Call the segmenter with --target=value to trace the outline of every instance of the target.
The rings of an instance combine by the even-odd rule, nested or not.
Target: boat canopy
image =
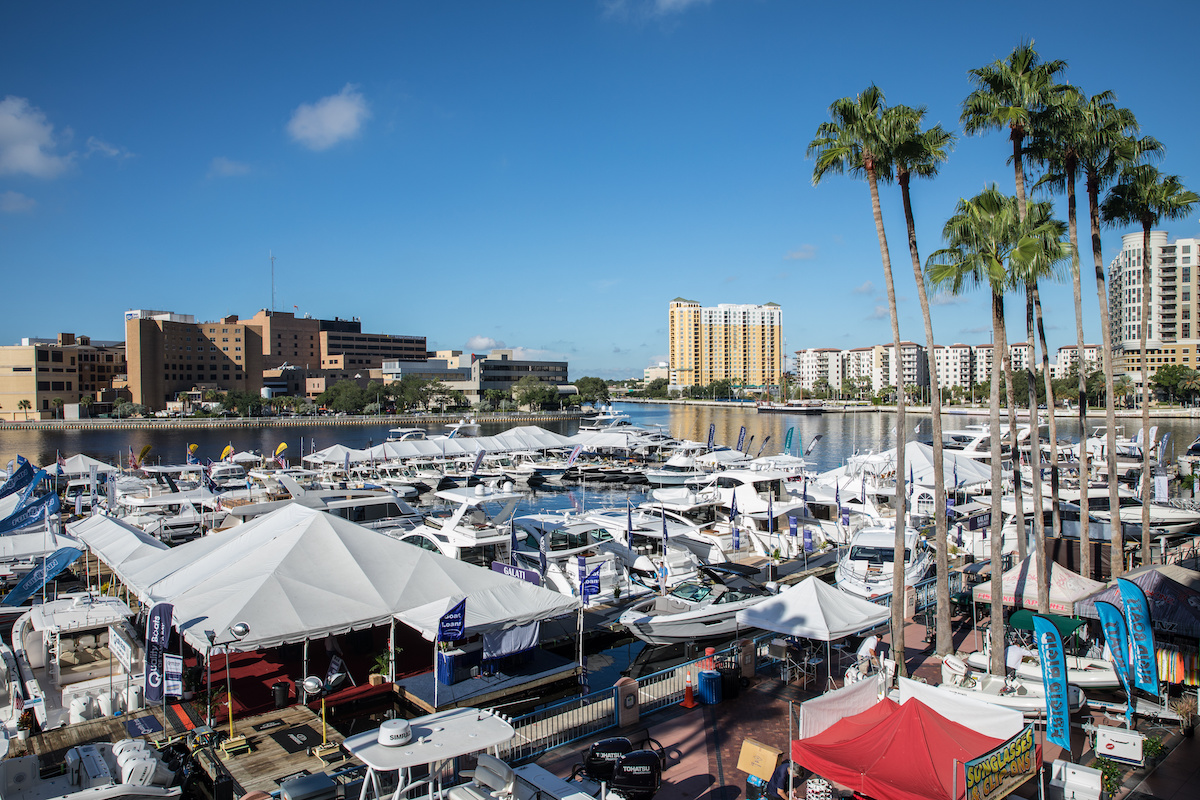
[[[348,459],[351,464],[423,457],[441,457],[474,456],[481,451],[492,453],[525,450],[543,450],[572,447],[572,439],[536,426],[524,426],[511,429],[495,436],[462,438],[443,438],[386,442],[364,449],[353,449],[338,444],[304,456],[303,461],[318,464],[342,464]]]
[[[791,636],[831,642],[875,627],[889,620],[890,610],[886,607],[849,594],[822,581],[813,575],[800,583],[767,600],[737,612],[738,623],[747,627],[755,627]]]

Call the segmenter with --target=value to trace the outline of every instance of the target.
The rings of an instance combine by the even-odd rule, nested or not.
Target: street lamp
[[[232,638],[223,643],[225,658],[226,687],[227,693],[226,700],[228,708],[230,731],[229,735],[231,740],[234,734],[231,687],[231,676],[229,652],[229,644],[235,641],[242,641],[250,632],[250,626],[244,622],[237,622],[230,626],[226,631]],[[208,671],[208,695],[207,723],[210,728],[213,722],[212,705],[211,650],[216,644],[215,640],[216,634],[212,631],[205,631],[205,635],[209,642],[210,648]]]

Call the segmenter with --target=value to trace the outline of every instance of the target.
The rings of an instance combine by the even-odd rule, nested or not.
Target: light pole
[[[302,685],[306,694],[321,694],[322,747],[327,744],[326,707],[326,702],[324,690],[324,683],[319,677],[313,676],[308,676],[303,680]]]
[[[225,655],[226,699],[228,708],[230,731],[229,736],[231,740],[234,734],[231,687],[231,676],[229,652],[229,646],[232,642],[244,639],[251,632],[248,624],[244,622],[238,622],[230,626],[226,631],[231,638],[222,643]],[[215,634],[211,631],[206,631],[206,636],[210,643],[210,651],[208,669],[208,695],[207,722],[210,729],[213,723],[211,659],[211,650],[215,645]]]

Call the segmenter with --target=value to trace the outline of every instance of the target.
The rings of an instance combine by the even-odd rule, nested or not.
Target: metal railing
[[[936,592],[936,576],[919,582],[912,587],[916,595],[916,611],[919,613],[932,606],[936,606],[937,601]],[[953,595],[962,591],[964,586],[964,577],[961,571],[951,570],[948,576],[949,594]],[[893,594],[889,593],[869,598],[874,603],[890,607]]]
[[[516,735],[502,750],[501,757],[513,763],[530,759],[546,751],[590,736],[617,725],[616,689],[611,687],[557,703],[510,720]],[[684,698],[688,673],[692,674],[693,686],[698,679],[695,673],[704,669],[727,669],[737,666],[739,647],[731,646],[712,655],[704,655],[667,669],[637,678],[640,714],[646,714],[679,702]],[[767,641],[775,634],[766,634],[751,640],[756,668],[763,664]]]

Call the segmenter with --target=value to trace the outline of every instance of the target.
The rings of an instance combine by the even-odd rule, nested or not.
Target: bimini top
[[[378,728],[346,738],[343,744],[344,748],[374,771],[387,772],[440,762],[461,756],[485,751],[490,748],[508,741],[515,735],[515,730],[509,722],[489,711],[472,708],[457,708],[410,720],[411,740],[404,744],[392,746],[380,744]]]

